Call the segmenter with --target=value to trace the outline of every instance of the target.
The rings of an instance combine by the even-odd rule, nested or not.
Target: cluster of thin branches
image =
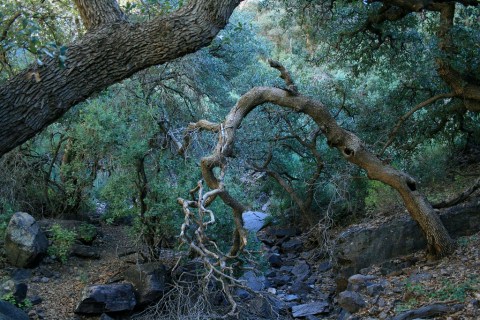
[[[222,318],[222,311],[224,311],[224,307],[218,306],[215,308],[211,298],[222,293],[211,290],[207,293],[207,287],[202,288],[198,282],[179,281],[173,285],[171,290],[166,293],[156,304],[149,307],[140,313],[131,318],[135,320],[169,320],[173,319],[190,320],[198,320],[217,319]]]
[[[223,182],[224,171],[220,173],[219,188],[204,193],[202,181],[197,182],[197,187],[190,191],[193,200],[187,200],[180,197],[177,201],[183,207],[184,219],[179,237],[183,244],[186,244],[192,252],[200,258],[206,270],[202,278],[203,288],[208,288],[211,283],[219,284],[222,293],[227,300],[232,309],[224,316],[234,316],[238,315],[237,305],[233,293],[233,288],[241,288],[248,291],[252,291],[233,276],[233,267],[227,264],[227,260],[234,258],[222,252],[214,241],[208,237],[206,232],[209,227],[215,223],[215,216],[212,210],[208,209],[208,205],[216,195],[222,192],[224,187]]]

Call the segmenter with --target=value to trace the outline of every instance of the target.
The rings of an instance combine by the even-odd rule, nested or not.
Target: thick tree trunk
[[[123,13],[120,9],[118,4],[116,0],[74,0],[81,17],[84,25],[87,30],[91,30],[106,24],[108,24],[125,20],[125,17]]]
[[[93,29],[85,34],[83,38],[68,46],[65,65],[60,64],[57,57],[44,61],[43,65],[32,65],[0,87],[0,156],[31,138],[45,127],[59,118],[73,106],[111,85],[129,77],[140,70],[169,61],[195,51],[209,44],[215,36],[226,24],[231,14],[241,0],[196,0],[167,16],[159,17],[148,22],[140,24],[129,23],[119,16],[98,14],[94,15],[83,10],[88,26]],[[77,4],[101,3],[100,0],[92,1],[76,0]],[[110,0],[105,1],[111,4]]]

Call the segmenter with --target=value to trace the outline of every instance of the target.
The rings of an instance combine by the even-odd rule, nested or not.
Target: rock
[[[28,269],[18,268],[20,269],[14,269],[11,274],[11,278],[16,282],[24,282],[28,280],[32,275],[32,271]]]
[[[364,300],[361,295],[356,292],[350,291],[344,291],[339,294],[338,299],[338,304],[344,309],[350,313],[354,313],[366,306],[366,302]]]
[[[384,287],[380,284],[371,284],[366,287],[367,294],[373,297],[378,295],[382,292],[384,291]]]
[[[293,268],[291,272],[296,278],[296,280],[302,281],[306,279],[311,273],[310,270],[310,266],[304,261],[299,261]]]
[[[248,311],[251,315],[255,315],[255,319],[278,319],[278,314],[286,314],[287,310],[287,306],[284,302],[273,296],[261,296],[250,299],[247,303],[248,307]]]
[[[272,254],[268,257],[268,261],[272,267],[277,268],[281,267],[283,261],[282,260],[280,256],[281,255],[276,254]]]
[[[48,242],[46,237],[33,217],[27,213],[21,212],[17,212],[12,217],[7,228],[5,238],[5,250],[7,258],[13,265],[21,268],[26,267],[31,267],[40,261],[42,257],[46,254],[48,246]]]
[[[0,290],[0,298],[5,296],[6,295],[10,295],[14,298],[16,303],[20,303],[24,301],[26,297],[28,288],[27,284],[22,282],[19,283],[12,280],[8,280],[1,285]]]
[[[270,280],[278,287],[282,286],[288,283],[292,280],[290,276],[286,275],[280,275]]]
[[[323,301],[319,301],[317,302],[313,302],[311,303],[294,306],[292,308],[292,314],[294,318],[305,317],[305,316],[319,314],[324,313],[328,313],[330,309],[329,305],[327,302]]]
[[[306,295],[311,292],[312,288],[305,283],[305,282],[296,280],[292,285],[289,290],[290,293],[295,294],[302,295]]]
[[[36,295],[29,297],[29,299],[32,304],[33,305],[37,305],[41,303],[43,302],[41,301],[43,301],[41,297],[37,295]]]
[[[124,280],[133,284],[135,288],[135,291],[139,305],[144,306],[158,300],[170,289],[171,275],[163,264],[156,262],[152,262],[136,266],[132,266],[123,273]]]
[[[371,281],[375,280],[377,277],[370,275],[355,274],[348,278],[348,285],[347,289],[350,291],[359,291],[365,288],[366,288],[367,285],[371,284]]]
[[[361,284],[365,285],[369,282],[374,280],[378,278],[377,277],[372,275],[368,275],[357,274],[350,276],[348,280],[349,284]]]
[[[408,279],[410,282],[415,283],[427,280],[429,280],[433,277],[431,273],[429,273],[423,272],[425,273],[415,273],[411,275],[410,276]]]
[[[131,283],[123,283],[119,284],[95,285],[87,286],[83,291],[81,301],[77,306],[74,313],[91,314],[100,314],[106,312],[116,312],[133,310],[136,305],[136,301],[135,297],[134,288]]]
[[[284,253],[294,252],[298,252],[303,247],[303,243],[301,240],[297,239],[293,239],[283,243],[281,247]]]
[[[244,228],[249,231],[256,233],[257,232],[265,226],[266,219],[269,215],[265,213],[261,212],[248,211],[244,212],[243,212],[242,216],[244,223]]]
[[[294,294],[290,294],[283,297],[283,299],[284,301],[289,302],[299,300],[299,296]]]
[[[267,271],[265,275],[267,278],[271,278],[276,276],[277,272],[273,270],[268,270],[270,271]]]
[[[100,253],[97,250],[90,246],[77,244],[73,246],[72,250],[72,254],[78,257],[86,259],[100,259],[101,257]]]
[[[330,261],[325,261],[321,263],[320,263],[317,268],[318,272],[325,272],[331,269],[332,267],[332,265]]]
[[[100,316],[100,320],[115,320],[115,319],[104,313]]]
[[[337,272],[340,278],[346,279],[351,275],[357,273],[363,268],[367,267],[373,264],[379,264],[390,259],[409,254],[422,249],[426,249],[426,241],[417,223],[407,216],[405,216],[390,221],[379,226],[365,227],[353,227],[340,234],[336,242],[334,255],[338,265]],[[441,220],[452,237],[465,236],[470,235],[480,230],[480,210],[478,204],[473,203],[463,207],[457,207],[447,210],[440,215]],[[340,279],[336,283],[344,286],[346,282]],[[345,287],[339,286],[339,290]]]
[[[27,314],[23,311],[12,304],[8,302],[1,300],[0,301],[0,319],[3,320],[29,320],[29,318]]]
[[[252,271],[247,271],[238,279],[244,281],[246,286],[255,291],[260,291],[267,287],[267,281],[265,277],[263,276],[258,276]]]
[[[293,266],[290,266],[284,265],[280,268],[280,272],[291,273],[293,269]]]
[[[274,236],[278,238],[291,237],[296,235],[300,233],[300,230],[296,228],[272,227],[268,227],[266,231],[268,234]]]

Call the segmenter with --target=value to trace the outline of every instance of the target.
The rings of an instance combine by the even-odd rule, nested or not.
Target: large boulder
[[[261,212],[249,211],[245,211],[247,212],[243,212],[242,216],[244,223],[244,228],[249,231],[256,233],[257,232],[265,226],[267,217],[269,216],[268,214]]]
[[[407,255],[426,248],[426,241],[422,232],[417,223],[408,216],[404,216],[392,220],[379,226],[355,226],[342,233],[337,239],[335,249],[335,256],[337,264],[337,273],[340,277],[336,280],[340,290],[345,289],[348,277],[373,264],[379,264],[400,256]],[[470,235],[480,230],[480,207],[476,202],[472,204],[447,210],[439,216],[452,237],[456,237]]]
[[[114,312],[130,311],[133,310],[136,305],[136,300],[133,286],[129,283],[122,283],[118,284],[94,285],[85,287],[82,293],[81,301],[77,306],[74,313],[89,314],[98,314]]]
[[[0,320],[29,320],[29,318],[27,314],[23,311],[12,304],[8,302],[0,300]]]
[[[139,306],[144,306],[157,301],[170,289],[171,277],[170,273],[163,264],[157,262],[145,263],[147,264],[136,265],[129,268],[123,273],[124,280],[133,284]]]
[[[40,261],[42,257],[46,254],[48,246],[48,240],[33,217],[27,213],[21,212],[17,212],[12,217],[7,228],[5,238],[5,249],[7,258],[13,265],[21,268],[33,266]]]

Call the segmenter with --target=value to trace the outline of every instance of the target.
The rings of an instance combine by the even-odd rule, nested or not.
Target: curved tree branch
[[[336,148],[346,160],[364,169],[370,179],[380,181],[394,188],[401,196],[412,218],[419,224],[427,239],[429,253],[433,256],[442,256],[450,254],[455,249],[455,244],[448,233],[430,204],[418,190],[416,181],[405,173],[385,164],[365,147],[362,141],[354,134],[340,127],[324,105],[317,101],[301,95],[293,95],[283,89],[268,87],[255,87],[242,96],[226,117],[222,125],[222,134],[213,155],[202,159],[202,173],[205,178],[214,182],[212,186],[216,188],[218,183],[213,173],[213,167],[223,167],[227,157],[232,156],[235,134],[243,120],[254,108],[265,103],[271,103],[303,113],[311,117],[320,128],[327,139],[329,146]],[[242,207],[238,206],[234,211],[237,216]]]

